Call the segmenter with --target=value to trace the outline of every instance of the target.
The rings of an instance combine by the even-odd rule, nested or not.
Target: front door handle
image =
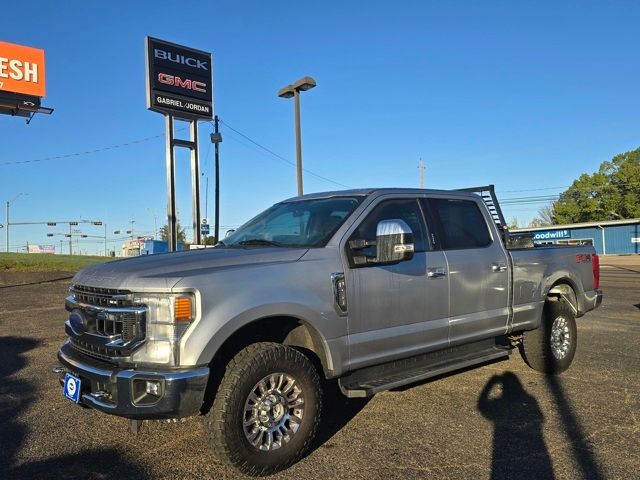
[[[430,278],[438,278],[445,277],[447,273],[444,267],[435,267],[433,268],[428,268],[427,271],[427,277]]]
[[[506,271],[508,267],[504,264],[492,264],[491,268],[493,272],[502,272]]]

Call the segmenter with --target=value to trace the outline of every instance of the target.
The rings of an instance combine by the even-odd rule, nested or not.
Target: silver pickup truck
[[[70,315],[64,326],[68,337],[58,353],[63,394],[80,405],[130,419],[135,430],[143,419],[170,419],[201,415],[209,444],[218,457],[246,473],[262,476],[290,466],[308,450],[321,419],[323,388],[329,379],[336,379],[346,397],[362,397],[468,367],[506,358],[517,347],[530,367],[547,374],[559,374],[570,366],[577,347],[576,319],[601,304],[598,257],[591,246],[554,246],[515,248],[496,213],[497,203],[470,192],[405,189],[365,189],[306,195],[286,200],[267,209],[210,249],[138,257],[89,267],[75,275],[65,306]]]

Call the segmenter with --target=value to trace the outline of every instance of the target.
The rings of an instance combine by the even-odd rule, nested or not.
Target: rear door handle
[[[433,268],[428,268],[427,271],[427,277],[430,278],[438,278],[445,277],[447,273],[444,267],[435,267]]]
[[[504,264],[492,264],[491,268],[493,272],[502,272],[506,271],[508,267]]]

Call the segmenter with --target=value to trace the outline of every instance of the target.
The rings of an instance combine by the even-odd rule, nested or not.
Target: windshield
[[[286,202],[277,204],[252,219],[226,238],[220,244],[228,246],[250,246],[315,247],[324,246],[345,220],[361,202],[362,197],[330,197],[332,198],[314,199]]]

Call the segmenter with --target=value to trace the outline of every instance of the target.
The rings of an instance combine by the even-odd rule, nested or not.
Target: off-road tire
[[[314,439],[322,410],[322,392],[320,380],[317,370],[308,358],[299,351],[281,344],[264,342],[250,345],[234,356],[227,366],[212,406],[204,420],[206,434],[211,447],[218,459],[230,464],[245,474],[256,476],[268,475],[287,468],[302,458]],[[304,414],[298,430],[292,435],[290,440],[279,448],[267,451],[262,451],[252,445],[246,437],[243,425],[245,417],[245,402],[257,383],[267,376],[277,372],[282,372],[292,376],[301,387],[304,395]]]
[[[577,346],[577,330],[574,312],[567,302],[561,299],[556,301],[547,301],[544,307],[540,327],[535,330],[524,332],[521,351],[524,360],[531,368],[545,374],[554,375],[560,374],[569,368],[573,360]],[[569,345],[565,355],[560,359],[554,353],[552,342],[552,331],[555,320],[564,318],[568,331]]]

